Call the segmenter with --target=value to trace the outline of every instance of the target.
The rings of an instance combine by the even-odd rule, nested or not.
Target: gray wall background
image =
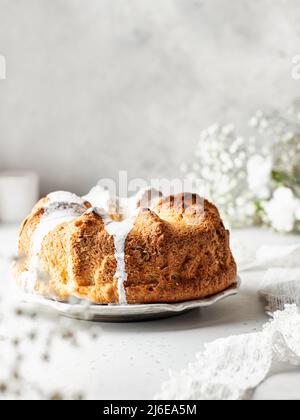
[[[291,57],[300,53],[300,0],[51,0],[0,0],[0,52],[7,58],[7,80],[0,82],[0,169],[34,169],[41,175],[43,192],[55,189],[71,189],[79,193],[84,192],[101,177],[116,177],[119,169],[129,169],[129,177],[175,176],[178,172],[180,162],[190,157],[198,139],[200,130],[215,121],[234,121],[242,125],[256,108],[285,107],[299,95],[300,83],[291,79]]]

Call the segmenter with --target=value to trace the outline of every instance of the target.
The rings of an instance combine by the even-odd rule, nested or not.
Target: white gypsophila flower
[[[299,206],[299,201],[294,196],[293,191],[289,188],[281,187],[274,191],[273,197],[270,201],[264,204],[264,209],[266,213],[267,217],[273,228],[280,232],[287,233],[292,232],[294,228],[296,220],[296,214],[298,210]]]
[[[254,203],[249,202],[249,203],[246,204],[245,209],[245,214],[250,217],[254,217],[254,216],[256,212],[256,207]]]
[[[247,176],[249,189],[256,194],[257,197],[261,199],[266,198],[270,195],[270,187],[272,167],[272,160],[270,157],[266,158],[260,155],[254,155],[248,160],[247,167]]]
[[[206,194],[209,199],[214,202],[221,208],[223,217],[229,221],[235,226],[247,226],[253,217],[253,206],[245,208],[249,200],[245,198],[243,206],[236,206],[235,202],[237,198],[243,198],[248,191],[247,184],[247,174],[245,169],[247,165],[248,154],[247,143],[243,137],[236,135],[234,124],[221,125],[215,124],[200,133],[200,139],[195,154],[195,159],[191,167],[191,171],[195,176],[202,179],[206,188]]]

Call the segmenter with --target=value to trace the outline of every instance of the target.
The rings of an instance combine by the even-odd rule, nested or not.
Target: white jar
[[[5,172],[0,172],[0,223],[19,223],[28,215],[37,201],[39,196],[39,179],[37,174],[33,172],[21,171],[9,171]]]

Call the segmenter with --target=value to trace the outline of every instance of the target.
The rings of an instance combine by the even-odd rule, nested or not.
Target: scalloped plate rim
[[[113,321],[113,318],[120,322],[130,318],[140,316],[140,320],[143,320],[143,316],[153,316],[153,319],[158,316],[162,318],[186,312],[193,309],[210,306],[228,297],[238,294],[242,282],[238,275],[236,283],[225,290],[221,292],[206,298],[176,303],[131,304],[125,305],[109,304],[111,305],[101,305],[91,304],[89,307],[81,304],[72,304],[65,302],[60,302],[36,295],[27,293],[23,293],[22,298],[22,302],[36,304],[53,309],[62,315],[69,316],[79,319],[88,320],[106,320]]]

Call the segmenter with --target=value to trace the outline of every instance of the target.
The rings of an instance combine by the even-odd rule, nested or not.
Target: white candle
[[[20,171],[12,172],[0,172],[0,222],[5,223],[14,223],[22,221],[30,212],[32,208],[38,200],[39,192],[39,182],[38,175],[33,172]]]

